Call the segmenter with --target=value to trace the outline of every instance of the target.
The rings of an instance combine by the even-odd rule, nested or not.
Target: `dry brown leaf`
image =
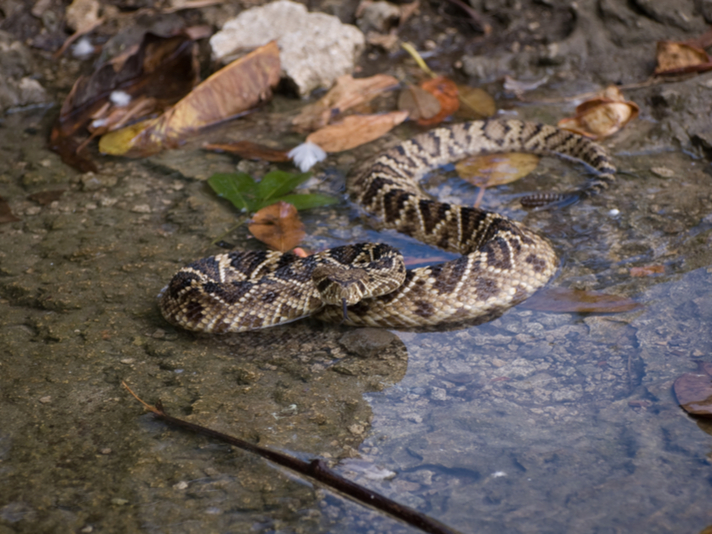
[[[338,78],[334,87],[318,101],[303,108],[299,115],[294,119],[292,123],[296,130],[302,132],[313,131],[326,125],[337,114],[371,100],[386,90],[398,85],[398,80],[391,76],[380,74],[367,78],[355,79],[348,73]]]
[[[254,214],[248,228],[252,235],[272,248],[281,252],[287,252],[299,244],[305,235],[303,224],[299,218],[297,210],[294,206],[282,201],[276,203],[261,209]]]
[[[651,266],[635,267],[630,268],[630,275],[633,277],[643,277],[652,276],[658,274],[665,274],[665,267],[662,265],[649,265]]]
[[[457,86],[451,79],[440,76],[425,81],[420,84],[421,88],[427,91],[435,96],[440,104],[440,111],[434,116],[429,118],[423,117],[417,120],[418,124],[424,126],[438,124],[458,110],[460,105]]]
[[[410,118],[414,120],[429,119],[437,115],[441,109],[441,104],[434,95],[418,86],[409,85],[399,93],[398,108],[399,110],[408,112]]]
[[[659,75],[671,75],[695,72],[703,72],[712,69],[712,61],[707,53],[702,49],[685,43],[665,41],[659,41],[657,44],[657,65],[654,74]]]
[[[3,197],[0,197],[0,223],[4,223],[15,222],[22,220],[13,214],[9,204],[5,201]]]
[[[674,391],[678,401],[682,408],[689,413],[694,415],[712,417],[712,362],[706,362],[704,363],[699,363],[699,371],[692,373],[686,373],[679,377],[674,383]]]
[[[617,313],[629,311],[639,308],[641,306],[631,299],[616,296],[593,291],[575,290],[567,288],[544,288],[520,305],[525,308],[542,311],[565,313]]]
[[[496,105],[494,99],[487,92],[480,88],[465,86],[458,86],[459,99],[461,104],[457,114],[458,117],[468,120],[474,120],[492,117],[496,112]]]
[[[207,144],[202,147],[206,150],[222,152],[226,152],[237,155],[244,159],[259,160],[274,162],[285,162],[290,161],[286,150],[284,151],[275,149],[249,141],[239,141],[234,143],[212,144]]]
[[[639,113],[639,107],[633,102],[626,100],[617,87],[612,86],[605,89],[601,96],[582,103],[576,109],[576,116],[572,118],[566,118],[559,121],[559,127],[589,138],[598,139],[612,135],[621,129],[629,122],[637,117]]]
[[[405,120],[409,116],[407,111],[399,111],[382,114],[345,117],[340,123],[327,126],[309,135],[306,140],[317,145],[327,152],[338,152],[351,149],[374,140],[380,137]]]
[[[526,176],[536,168],[540,159],[537,155],[526,153],[502,153],[468,157],[458,162],[455,167],[458,174],[461,178],[479,187],[490,187],[513,182]]]
[[[187,137],[205,127],[234,117],[250,109],[271,96],[271,89],[279,82],[280,70],[279,50],[277,44],[273,41],[221,69],[197,86],[171,109],[156,119],[145,121],[105,135],[100,139],[100,150],[106,154],[140,157],[157,153],[166,148],[174,148]]]

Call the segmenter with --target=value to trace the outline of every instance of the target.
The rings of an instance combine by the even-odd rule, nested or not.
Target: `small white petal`
[[[505,472],[501,471],[497,471],[491,474],[493,475],[490,475],[494,478],[506,477],[507,476]]]
[[[310,142],[305,142],[291,150],[288,154],[288,157],[292,158],[294,162],[302,172],[306,172],[308,170],[315,164],[325,159],[327,155],[325,151],[322,148],[315,144]]]
[[[131,101],[132,97],[127,93],[123,91],[117,90],[110,93],[110,99],[113,104],[119,107],[124,107],[128,105]]]
[[[618,209],[611,209],[608,214],[613,217],[618,216],[620,212],[619,211]]]
[[[91,126],[92,128],[96,129],[106,125],[107,121],[106,119],[96,119],[92,121]]]
[[[72,50],[72,54],[75,58],[79,58],[79,59],[87,57],[94,53],[94,47],[88,37],[82,37],[75,45]]]

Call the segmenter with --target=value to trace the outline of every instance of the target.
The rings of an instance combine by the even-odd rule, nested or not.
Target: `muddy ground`
[[[423,51],[432,69],[492,93],[503,115],[552,123],[571,113],[577,101],[566,98],[619,83],[641,110],[640,117],[604,143],[621,171],[617,184],[600,196],[560,211],[527,213],[518,206],[517,196],[527,191],[575,188],[587,170],[558,160],[544,160],[532,177],[486,194],[485,204],[530,225],[551,239],[563,262],[552,286],[599,290],[636,299],[642,306],[629,313],[588,315],[543,312],[517,307],[488,324],[453,332],[424,334],[349,329],[307,321],[255,333],[220,337],[197,336],[171,327],[161,317],[154,297],[181,265],[219,249],[209,244],[235,222],[235,210],[215,198],[203,181],[214,172],[239,169],[261,174],[270,167],[200,150],[202,137],[177,150],[140,160],[96,156],[102,170],[95,174],[79,174],[46,148],[49,131],[74,80],[97,60],[50,56],[65,40],[64,4],[50,0],[33,16],[33,3],[9,0],[0,3],[1,42],[14,53],[3,56],[4,79],[25,76],[40,83],[51,106],[10,106],[0,120],[0,193],[20,220],[0,225],[0,532],[417,532],[241,451],[155,422],[120,386],[123,380],[148,401],[160,399],[172,414],[302,457],[330,458],[339,472],[464,532],[707,532],[712,524],[712,427],[681,412],[671,388],[674,379],[711,359],[712,283],[712,72],[647,83],[655,67],[655,41],[699,37],[712,21],[710,0],[668,2],[599,0],[477,1],[471,3],[493,30],[484,37],[456,6],[428,1],[397,33]],[[163,15],[149,13],[151,0],[114,4],[126,15],[97,30],[95,40],[109,50],[136,39],[137,29],[220,23],[255,2],[233,3]],[[313,250],[348,242],[381,239],[426,257],[428,252],[394,234],[379,235],[347,202],[305,214],[306,246]],[[284,93],[261,112],[206,134],[211,138],[295,141],[284,125],[303,103]],[[341,194],[346,171],[362,158],[421,130],[407,123],[387,137],[349,153],[333,156],[317,167],[311,190]],[[407,78],[418,71],[405,53],[368,47],[359,64],[361,74],[388,73]],[[429,185],[430,191],[473,203],[477,189],[451,179]],[[354,23],[355,2],[308,2],[308,6]],[[542,83],[520,99],[503,88],[503,76]],[[226,239],[239,248],[259,248],[241,228]],[[27,196],[58,189],[62,196],[43,204]],[[631,277],[631,267],[663,266],[652,276]]]

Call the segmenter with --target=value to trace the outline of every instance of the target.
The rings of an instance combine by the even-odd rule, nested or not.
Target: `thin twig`
[[[207,436],[256,454],[270,461],[313,479],[342,494],[365,505],[373,507],[405,522],[410,525],[430,534],[459,534],[458,532],[434,519],[427,516],[409,507],[400,504],[384,496],[354,482],[342,477],[329,468],[323,460],[317,459],[307,462],[283,453],[264,448],[238,438],[192,423],[171,416],[166,413],[159,400],[154,407],[142,400],[130,389],[126,383],[122,382],[123,386],[143,405],[145,409],[153,413],[155,417],[169,424]]]

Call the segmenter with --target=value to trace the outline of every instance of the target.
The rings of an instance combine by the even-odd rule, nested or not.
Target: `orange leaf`
[[[207,144],[202,147],[206,150],[222,152],[226,152],[237,155],[244,159],[263,160],[273,162],[282,162],[291,161],[287,154],[288,151],[283,151],[275,149],[249,141],[239,141],[234,143],[214,144]]]
[[[685,43],[665,41],[659,41],[657,44],[657,65],[654,74],[659,75],[670,75],[694,72],[703,72],[712,69],[712,61],[707,53],[702,49]]]
[[[456,84],[450,79],[441,76],[421,82],[421,88],[431,93],[438,99],[441,108],[439,113],[431,118],[425,118],[417,120],[418,124],[425,126],[436,124],[440,122],[457,111],[459,107],[458,89]]]
[[[603,91],[602,96],[581,103],[576,109],[576,116],[572,118],[566,118],[559,121],[559,127],[590,138],[596,139],[610,136],[617,132],[629,122],[638,116],[639,108],[634,102],[626,101],[616,86],[612,86]]]
[[[441,110],[441,105],[438,99],[434,95],[419,87],[410,85],[403,89],[400,93],[398,101],[398,109],[409,113],[409,117],[414,120],[429,119],[436,116]]]
[[[339,113],[371,100],[384,91],[398,85],[398,80],[391,76],[381,74],[366,78],[354,79],[349,73],[338,78],[334,87],[316,103],[305,106],[292,123],[296,130],[301,132],[312,131],[322,127],[329,123],[332,117]]]
[[[100,150],[108,154],[138,157],[154,154],[165,148],[174,148],[187,137],[205,127],[231,118],[250,109],[271,96],[271,88],[278,83],[280,72],[279,50],[275,41],[261,47],[221,69],[197,86],[171,109],[156,119],[150,120],[104,135],[100,142]]]
[[[276,203],[261,209],[255,213],[248,228],[252,235],[272,248],[281,252],[286,252],[292,249],[302,240],[305,235],[302,222],[299,218],[297,210],[294,206],[282,201]]]
[[[337,152],[344,151],[377,139],[405,120],[408,116],[408,112],[400,111],[383,114],[358,116],[356,115],[345,117],[340,123],[327,126],[309,135],[306,140],[319,146],[326,152]]]
[[[641,306],[630,298],[624,298],[593,291],[576,290],[565,288],[544,288],[520,305],[525,308],[542,311],[565,313],[616,313],[630,311]]]

